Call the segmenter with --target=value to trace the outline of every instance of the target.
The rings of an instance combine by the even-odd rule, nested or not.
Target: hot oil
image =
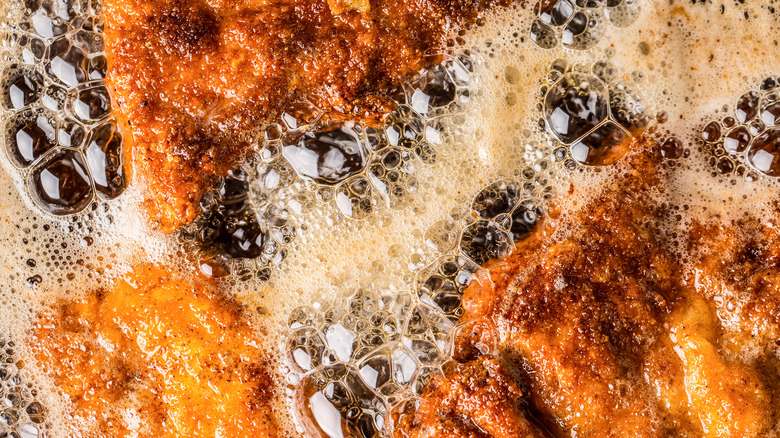
[[[412,152],[397,198],[382,193],[370,176],[371,163],[386,160],[386,152],[373,150],[366,131],[365,169],[345,177],[368,182],[350,189],[334,174],[340,185],[314,183],[285,159],[284,147],[303,143],[281,140],[284,132],[296,130],[282,119],[278,134],[266,129],[266,147],[237,180],[245,182],[240,201],[263,214],[266,238],[253,251],[218,255],[218,266],[233,273],[219,281],[246,306],[259,328],[258,337],[274,351],[280,420],[291,435],[310,427],[335,435],[338,428],[353,427],[368,435],[381,432],[391,413],[414,399],[448,358],[459,312],[459,294],[483,262],[511,251],[511,242],[537,223],[557,222],[556,239],[575,231],[566,220],[624,170],[624,160],[611,165],[605,156],[591,155],[583,135],[607,125],[627,138],[644,135],[660,145],[673,136],[681,146],[666,148],[676,157],[669,171],[669,186],[656,192],[654,201],[679,206],[679,220],[668,226],[670,239],[693,222],[712,218],[726,222],[748,213],[774,219],[777,181],[762,174],[743,155],[722,153],[735,169],[711,161],[713,147],[700,138],[708,122],[738,116],[734,109],[740,97],[752,90],[760,93],[763,79],[780,75],[776,4],[742,5],[726,1],[707,4],[637,2],[581,9],[574,1],[545,23],[544,11],[517,8],[496,12],[458,39],[448,57],[473,66],[456,105],[425,117],[437,158],[427,161]],[[36,314],[55,298],[69,298],[110,284],[141,261],[165,262],[186,275],[198,270],[214,274],[213,254],[203,253],[191,236],[165,237],[153,233],[143,226],[133,202],[141,188],[133,186],[113,200],[93,196],[81,212],[67,217],[52,217],[26,196],[26,174],[3,157],[3,235],[0,334],[15,343],[13,362],[20,362],[27,393],[45,407],[48,436],[68,435],[67,406],[25,351],[24,340]],[[608,112],[599,111],[574,134],[564,134],[554,117],[556,85],[565,92],[584,83],[587,92],[608,103]],[[348,405],[323,397],[329,384],[353,394]],[[588,38],[576,38],[578,11],[590,16]],[[412,112],[419,111],[420,94],[406,93]],[[320,413],[306,415],[306,399],[319,401]],[[344,426],[335,411],[348,412],[355,407]],[[397,158],[389,157],[383,166],[385,176]],[[265,259],[259,258],[270,242],[276,242]],[[630,123],[645,117],[648,123],[638,128]],[[371,191],[367,204],[360,199],[367,186]],[[31,423],[35,409],[18,423]],[[4,69],[18,59],[3,59]],[[735,123],[750,130],[750,121]],[[549,218],[552,206],[561,213]],[[417,120],[409,112],[400,119]],[[741,36],[736,43],[723,36]],[[107,122],[99,116],[93,127]],[[4,111],[4,125],[12,111]]]

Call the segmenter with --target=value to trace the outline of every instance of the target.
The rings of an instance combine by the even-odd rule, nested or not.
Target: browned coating
[[[167,233],[192,220],[199,211],[197,203],[218,178],[237,165],[251,149],[264,122],[277,121],[282,111],[298,111],[304,98],[335,118],[377,120],[393,106],[387,95],[400,79],[438,60],[437,54],[446,46],[446,38],[453,27],[473,21],[479,10],[506,0],[384,0],[340,2],[321,0],[172,0],[106,0],[106,46],[110,67],[109,81],[115,102],[131,129],[135,142],[132,153],[134,177],[143,184],[146,210],[152,225]],[[304,104],[304,114],[313,110]]]
[[[70,436],[160,438],[171,437],[276,437],[278,432],[271,406],[274,395],[272,375],[267,371],[268,354],[256,340],[254,331],[241,307],[221,295],[215,284],[207,279],[182,280],[165,268],[142,264],[109,289],[91,292],[77,300],[61,300],[50,314],[43,315],[33,331],[30,344],[38,364],[70,403],[71,411],[66,413],[81,430]]]
[[[698,255],[694,272],[697,291],[711,300],[722,315],[740,326],[740,332],[763,343],[780,340],[780,230],[771,222],[752,216],[726,226],[720,221],[715,220],[708,223],[695,223],[691,231],[690,250]]]
[[[517,245],[517,250],[505,260],[489,262],[491,281],[474,282],[464,296],[464,321],[474,325],[457,344],[456,360],[473,360],[488,345],[521,374],[529,389],[523,397],[530,409],[526,413],[543,424],[551,437],[765,437],[778,422],[780,367],[776,352],[780,333],[780,294],[777,286],[780,275],[780,234],[756,218],[726,227],[709,224],[676,228],[666,208],[649,195],[668,186],[663,172],[650,154],[635,154],[626,165],[626,172],[573,216],[561,220],[572,228],[561,237],[541,229]],[[447,384],[457,393],[442,395],[439,383],[425,393],[423,405],[414,413],[417,425],[435,422],[436,414],[425,406],[442,404],[451,399],[464,399],[481,386],[464,384],[458,375],[451,375]],[[684,265],[666,238],[671,228],[689,242],[690,264]],[[492,409],[488,407],[458,414],[459,423],[468,424]],[[447,436],[503,436],[483,428],[479,435],[451,427]],[[489,415],[505,417],[504,425],[521,415],[498,407]],[[398,432],[414,435],[413,423],[405,421]],[[467,348],[473,342],[481,343],[483,348]],[[738,353],[752,351],[751,358]],[[535,436],[529,432],[515,436]]]
[[[516,383],[506,370],[498,361],[484,357],[465,364],[460,364],[447,371],[447,377],[434,380],[430,385],[427,396],[413,415],[403,416],[397,425],[395,436],[399,438],[492,437],[498,438],[535,437],[544,437],[543,433],[538,426],[529,421],[519,404],[522,394]]]

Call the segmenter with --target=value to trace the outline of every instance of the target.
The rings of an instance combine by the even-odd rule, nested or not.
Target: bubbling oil
[[[25,350],[26,332],[47,303],[108,285],[142,259],[169,264],[183,271],[225,275],[221,284],[250,310],[260,329],[257,337],[275,349],[279,421],[290,435],[380,436],[392,430],[393,418],[415,404],[426,385],[452,356],[454,335],[469,328],[459,325],[462,293],[487,261],[511,252],[512,242],[553,221],[560,237],[571,231],[565,221],[624,170],[622,157],[633,152],[634,138],[643,137],[668,163],[669,187],[654,200],[678,207],[679,217],[668,237],[701,218],[729,221],[749,213],[775,220],[776,162],[765,157],[777,153],[776,83],[780,65],[776,3],[611,1],[577,2],[562,0],[551,6],[507,9],[486,14],[480,25],[455,37],[443,63],[404,83],[397,100],[402,104],[379,131],[353,124],[333,126],[317,118],[301,119],[300,114],[317,114],[304,103],[264,130],[257,156],[226,177],[203,202],[204,213],[177,237],[159,236],[141,225],[135,202],[142,187],[126,187],[120,161],[121,134],[108,111],[98,7],[62,8],[68,19],[53,20],[46,1],[7,5],[3,36],[17,35],[1,48],[3,104],[3,154],[0,270],[0,337],[6,357],[9,394],[21,387],[23,401],[1,411],[15,422],[0,422],[0,436],[69,436],[80,426],[68,423],[68,405]],[[65,190],[69,199],[33,195],[64,182],[82,190]],[[304,160],[312,152],[338,159],[334,162]],[[739,36],[738,42],[723,41],[723,35]],[[690,259],[679,244],[681,261]]]
[[[206,271],[223,275],[232,272],[244,279],[254,276],[267,280],[274,267],[280,265],[286,256],[290,244],[304,224],[300,223],[311,210],[328,203],[337,208],[330,218],[331,222],[367,220],[382,208],[399,210],[410,206],[419,187],[418,168],[435,164],[441,155],[440,147],[447,132],[442,128],[461,113],[461,105],[468,101],[470,78],[475,60],[466,55],[446,57],[442,63],[420,72],[393,92],[397,108],[390,113],[382,126],[368,126],[362,123],[333,123],[308,101],[297,104],[297,111],[284,113],[279,123],[267,125],[258,145],[258,156],[244,163],[220,181],[201,203],[204,212],[180,233],[179,238]]]

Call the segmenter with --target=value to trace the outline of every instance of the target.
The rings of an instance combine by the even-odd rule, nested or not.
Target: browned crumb
[[[263,358],[267,356],[255,338],[252,328],[239,306],[220,295],[214,284],[207,280],[177,280],[167,269],[143,265],[108,290],[95,291],[80,299],[59,302],[52,313],[44,315],[34,330],[31,345],[39,366],[71,403],[74,424],[86,425],[88,430],[80,431],[80,436],[109,437],[277,437],[277,426],[271,411],[273,381]]]
[[[413,414],[404,416],[396,427],[395,436],[399,438],[435,438],[486,437],[499,438],[544,437],[541,429],[530,421],[520,407],[522,393],[504,366],[494,359],[483,357],[474,361],[458,365],[447,371],[446,377],[433,380],[423,396],[423,401]]]

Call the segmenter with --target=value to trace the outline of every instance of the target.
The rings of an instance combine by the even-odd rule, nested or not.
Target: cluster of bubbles
[[[301,376],[296,397],[297,406],[303,423],[310,429],[332,437],[350,436],[367,437],[382,436],[392,411],[415,396],[419,396],[431,378],[441,373],[441,366],[449,355],[449,334],[454,325],[437,308],[414,298],[412,294],[391,289],[378,293],[371,288],[360,288],[348,297],[325,306],[295,308],[289,319],[290,336],[287,345],[291,367]]]
[[[23,362],[17,360],[15,356],[15,346],[13,342],[0,337],[0,438],[36,438],[44,435],[46,427],[46,413],[42,404],[36,400],[37,392],[30,384],[25,383],[19,373],[20,369],[24,367]]]
[[[419,187],[417,172],[420,167],[434,163],[442,154],[440,147],[448,135],[442,127],[445,122],[459,116],[460,105],[468,100],[471,75],[476,61],[472,54],[457,57],[447,57],[442,63],[421,72],[403,84],[396,94],[397,107],[387,118],[383,126],[373,127],[354,122],[334,123],[309,101],[299,102],[282,115],[280,122],[266,126],[256,156],[222,179],[201,204],[203,213],[180,234],[181,240],[209,260],[205,269],[213,272],[215,260],[220,272],[234,272],[240,277],[253,275],[266,279],[272,268],[285,258],[285,248],[299,231],[294,221],[318,204],[335,206],[337,220],[364,221],[380,208],[403,209],[411,203]]]
[[[102,23],[96,4],[79,0],[26,0],[21,20],[0,31],[0,140],[9,160],[24,181],[29,196],[42,210],[57,216],[74,214],[84,210],[94,199],[109,200],[122,194],[127,183],[122,160],[122,136],[111,113],[111,100],[104,82],[107,72],[107,65],[102,34]]]
[[[388,433],[397,419],[417,406],[427,383],[442,372],[442,365],[453,358],[459,346],[458,339],[469,337],[473,327],[459,321],[463,313],[462,296],[472,281],[482,281],[478,273],[492,261],[510,255],[516,242],[524,239],[539,229],[547,214],[549,200],[554,197],[552,178],[558,168],[573,169],[579,166],[605,166],[614,163],[627,152],[634,137],[639,135],[651,124],[639,97],[627,82],[619,80],[616,69],[607,62],[598,62],[590,66],[573,65],[558,59],[550,67],[543,85],[540,127],[548,138],[540,145],[529,145],[520,169],[485,185],[461,208],[453,209],[447,217],[429,227],[424,235],[425,243],[438,254],[433,263],[416,271],[410,293],[376,285],[360,288],[345,299],[326,305],[302,306],[293,311],[288,327],[287,356],[298,381],[296,403],[301,423],[313,433],[335,438],[345,436],[376,437]]]
[[[590,66],[573,65],[564,60],[560,59],[552,63],[542,86],[543,103],[540,107],[545,116],[538,124],[552,135],[557,146],[554,151],[554,161],[562,162],[565,168],[572,170],[579,165],[602,166],[613,164],[628,151],[633,138],[641,134],[650,124],[651,119],[648,115],[639,95],[634,91],[630,83],[619,78],[615,68],[607,61],[599,61]],[[636,74],[633,79],[640,80],[642,75]]]
[[[81,213],[69,216],[66,223],[57,224],[35,215],[21,217],[25,219],[16,228],[22,245],[16,254],[19,266],[23,267],[26,287],[36,288],[46,280],[52,280],[61,285],[67,281],[71,281],[83,273],[87,279],[101,281],[116,255],[113,251],[106,252],[96,255],[89,251],[90,247],[97,246],[102,239],[111,233],[104,228],[114,224],[116,214],[121,212],[121,206],[104,203],[93,203]],[[61,232],[67,233],[69,237],[67,241],[61,238]]]
[[[529,34],[532,40],[541,48],[548,49],[555,47],[560,43],[564,48],[579,50],[587,50],[596,45],[601,39],[605,32],[608,20],[614,26],[622,28],[630,25],[638,18],[640,11],[640,0],[539,0],[535,7],[535,13],[536,17],[532,23]]]
[[[769,77],[763,80],[758,90],[751,90],[739,97],[732,111],[724,110],[727,114],[722,120],[709,122],[702,128],[700,136],[711,152],[710,163],[716,174],[722,175],[737,174],[756,178],[755,171],[770,177],[780,177],[780,77]]]
[[[219,182],[214,190],[206,195],[201,202],[202,212],[196,220],[182,229],[179,236],[186,254],[201,259],[201,270],[208,275],[220,276],[232,273],[240,279],[258,278],[267,280],[273,267],[279,265],[286,255],[286,247],[298,233],[290,217],[295,212],[301,212],[298,194],[303,191],[303,183],[297,180],[289,166],[276,165],[250,160],[240,166]],[[252,202],[258,199],[262,202]]]
[[[443,375],[442,366],[451,359],[460,332],[470,330],[467,324],[457,323],[463,312],[462,295],[486,262],[506,256],[511,250],[514,242],[530,235],[545,218],[545,201],[553,195],[540,189],[546,182],[534,177],[542,173],[530,167],[517,178],[506,178],[487,185],[473,198],[468,209],[430,227],[425,236],[427,243],[442,254],[434,262],[416,273],[412,293],[377,282],[352,290],[348,297],[323,305],[317,303],[296,308],[289,317],[286,349],[289,364],[297,380],[296,408],[301,424],[313,433],[334,438],[350,436],[377,437],[390,433],[394,420],[418,406],[422,393],[433,378]]]

